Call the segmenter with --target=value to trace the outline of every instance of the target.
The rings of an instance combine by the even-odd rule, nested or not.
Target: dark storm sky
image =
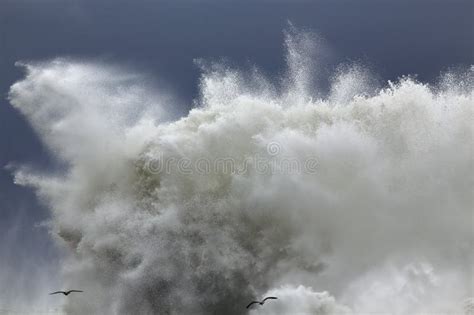
[[[188,105],[196,95],[199,70],[193,63],[193,58],[216,59],[225,57],[237,66],[257,65],[269,75],[275,75],[284,69],[283,31],[289,19],[298,27],[315,31],[328,42],[336,62],[358,60],[368,64],[383,80],[394,79],[405,74],[418,74],[419,80],[432,81],[447,67],[473,64],[473,1],[443,0],[385,0],[251,1],[204,1],[182,0],[175,1],[37,0],[0,0],[0,139],[0,258],[0,266],[14,266],[26,257],[54,255],[47,234],[41,229],[35,228],[34,224],[47,217],[47,212],[37,203],[29,190],[13,185],[11,175],[3,167],[9,163],[30,164],[45,168],[52,165],[46,152],[23,118],[9,105],[6,96],[10,85],[22,77],[22,71],[13,65],[17,60],[43,60],[61,56],[98,60],[127,65],[168,82]]]

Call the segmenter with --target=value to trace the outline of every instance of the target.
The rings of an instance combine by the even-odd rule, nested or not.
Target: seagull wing
[[[254,304],[258,304],[261,302],[257,301],[252,301],[252,302],[248,304],[246,308],[248,308],[252,305]]]
[[[65,294],[65,292],[63,291],[58,291],[50,293],[50,295],[59,294]]]
[[[277,297],[267,297],[261,302],[265,302],[266,300],[273,299],[277,299]]]
[[[75,292],[84,292],[81,290],[69,290],[68,293]]]

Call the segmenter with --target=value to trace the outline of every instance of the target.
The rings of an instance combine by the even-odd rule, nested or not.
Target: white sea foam
[[[228,68],[224,65],[207,67],[202,77],[199,103],[187,116],[172,122],[165,114],[171,108],[157,90],[143,83],[140,78],[106,66],[68,60],[26,64],[27,77],[12,86],[9,97],[13,106],[23,113],[54,156],[68,167],[62,173],[17,169],[16,182],[36,188],[38,196],[51,210],[53,232],[69,253],[62,263],[65,287],[83,288],[86,292],[67,299],[67,314],[245,314],[247,301],[272,293],[280,299],[252,309],[250,314],[314,314],[369,313],[399,314],[434,313],[462,313],[464,301],[473,295],[473,99],[472,70],[446,74],[437,86],[430,86],[407,77],[376,90],[372,75],[361,66],[343,67],[333,76],[329,94],[319,90],[313,75],[319,64],[310,58],[318,47],[309,34],[290,31],[287,38],[289,75],[274,85],[257,72],[250,74]],[[244,172],[202,171],[198,161],[214,162],[223,158],[235,167],[247,166]],[[296,171],[284,172],[280,165],[285,160],[301,163]],[[253,156],[273,166],[260,172]],[[172,160],[168,171],[152,166]],[[306,162],[317,161],[316,171],[308,171]]]

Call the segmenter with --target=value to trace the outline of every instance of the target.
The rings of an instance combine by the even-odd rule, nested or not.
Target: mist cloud
[[[319,47],[310,43],[311,36],[290,32],[287,36],[289,72],[284,84],[273,84],[257,72],[248,74],[223,66],[206,69],[202,77],[200,104],[184,118],[167,123],[165,98],[117,69],[96,64],[62,60],[26,65],[27,77],[10,88],[11,104],[25,115],[51,152],[68,166],[64,172],[52,174],[20,169],[16,172],[16,182],[33,187],[42,201],[52,210],[52,229],[59,243],[67,247],[70,254],[62,263],[66,285],[84,289],[86,293],[68,301],[64,311],[69,314],[210,314],[244,314],[247,301],[270,293],[281,297],[250,314],[317,314],[385,312],[400,314],[429,312],[454,313],[462,311],[463,301],[472,295],[473,230],[472,215],[472,69],[460,74],[446,75],[442,85],[434,88],[407,77],[376,90],[370,73],[360,66],[343,68],[334,77],[330,94],[318,93],[318,86],[311,73],[319,69],[306,69],[305,59]],[[317,157],[318,167],[315,173],[246,172],[239,174],[224,172],[157,172],[149,169],[150,161],[186,158],[191,161],[229,157],[237,164],[256,154],[272,161],[290,158],[303,161],[308,157]],[[268,143],[277,143],[281,149],[276,156],[268,151]]]

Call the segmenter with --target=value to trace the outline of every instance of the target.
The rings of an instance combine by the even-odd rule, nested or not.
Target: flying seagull
[[[70,290],[68,291],[58,291],[50,293],[50,295],[59,294],[64,294],[66,296],[73,292],[84,292],[80,290]]]
[[[252,305],[254,304],[258,304],[262,305],[264,304],[266,300],[273,299],[277,299],[277,297],[267,297],[265,298],[261,301],[253,301],[249,304],[248,304],[246,308],[248,308]]]

